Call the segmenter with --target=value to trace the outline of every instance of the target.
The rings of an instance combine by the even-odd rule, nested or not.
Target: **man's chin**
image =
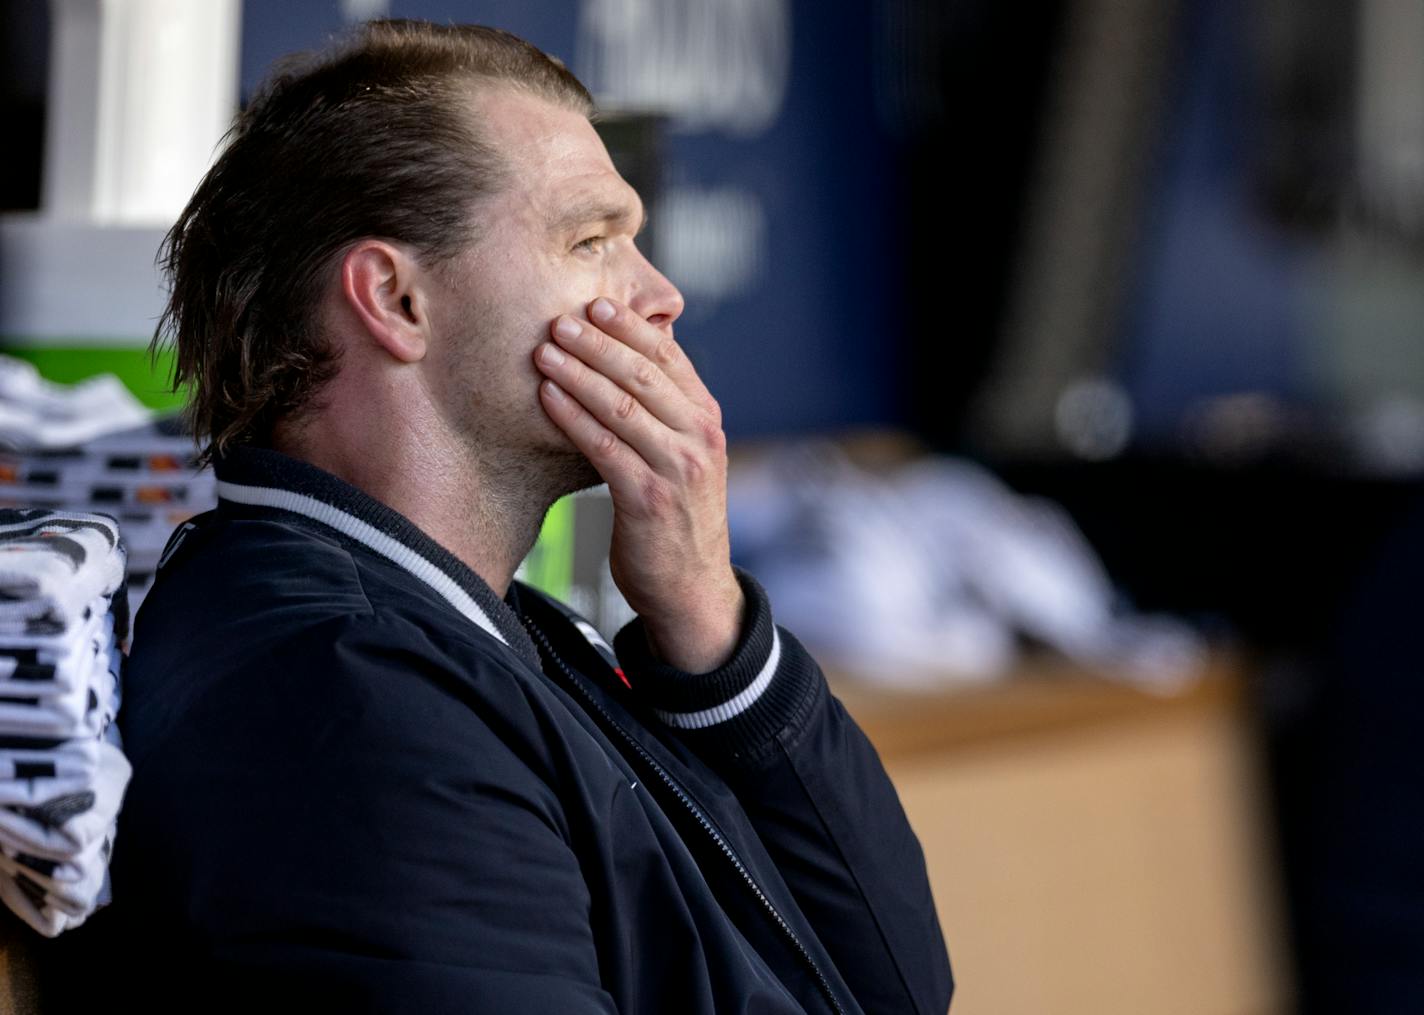
[[[604,480],[585,455],[569,445],[550,457],[546,465],[547,474],[553,487],[561,496],[578,492],[603,484]]]

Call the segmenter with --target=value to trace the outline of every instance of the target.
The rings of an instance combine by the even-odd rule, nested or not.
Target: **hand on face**
[[[545,412],[592,464],[609,486],[615,513],[610,558],[612,576],[632,608],[642,617],[654,652],[666,662],[689,672],[706,672],[727,661],[736,645],[744,602],[742,592],[731,569],[726,506],[726,454],[720,409],[669,332],[653,325],[625,305],[602,297],[588,306],[588,321],[562,315],[552,323],[553,340],[535,350],[535,365],[546,377],[539,390]]]

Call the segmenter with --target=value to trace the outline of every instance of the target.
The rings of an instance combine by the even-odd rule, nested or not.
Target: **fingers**
[[[614,496],[633,491],[624,489],[633,479],[642,463],[630,447],[550,378],[539,385],[540,400],[546,413],[594,467],[609,486]]]
[[[568,315],[555,320],[552,333],[557,349],[571,355],[577,362],[565,368],[564,376],[549,375],[566,382],[569,390],[577,396],[581,393],[577,364],[582,364],[595,375],[605,378],[620,390],[599,392],[602,401],[622,401],[624,395],[631,397],[668,427],[677,430],[689,429],[698,410],[685,393],[653,362],[630,346],[599,329]],[[561,366],[540,352],[541,368]],[[597,387],[590,377],[589,386]]]
[[[716,413],[720,424],[720,411],[686,355],[669,332],[650,324],[628,306],[602,296],[588,305],[589,320],[601,330],[647,359],[699,408]]]
[[[593,421],[626,445],[662,476],[705,473],[709,463],[725,452],[720,410],[682,351],[665,331],[648,323],[626,306],[601,298],[589,305],[590,317],[602,319],[601,326],[565,315],[555,320],[550,330],[554,341],[539,347],[534,358],[538,369],[593,418],[577,420],[586,440],[600,442],[607,438],[590,430]],[[588,448],[580,448],[593,459]]]
[[[534,357],[539,369],[564,393],[569,395],[599,423],[635,451],[647,463],[658,470],[675,467],[679,444],[684,438],[681,433],[658,419],[632,394],[551,343],[545,343]]]

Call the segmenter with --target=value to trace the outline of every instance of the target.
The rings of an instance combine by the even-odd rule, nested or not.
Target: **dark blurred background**
[[[504,26],[568,61],[611,112],[606,137],[651,209],[650,252],[688,298],[679,333],[723,407],[734,443],[886,430],[990,466],[1015,489],[1064,504],[1133,605],[1183,615],[1244,653],[1249,716],[1265,749],[1273,849],[1279,864],[1296,1000],[1300,1012],[1424,1012],[1424,759],[1416,745],[1424,710],[1414,626],[1424,548],[1424,5],[1383,0],[1296,4],[1283,0],[1056,0],[1027,6],[979,0],[243,0],[239,97],[248,95],[278,55],[318,44],[352,20],[387,14]],[[42,188],[51,6],[39,0],[6,0],[0,52],[0,106],[8,139],[0,173],[0,205],[14,222],[45,215]],[[0,253],[0,334],[13,352],[42,363],[142,346],[153,324],[140,313],[114,320],[106,335],[51,333],[14,312],[16,240]],[[133,359],[130,386],[162,401]]]

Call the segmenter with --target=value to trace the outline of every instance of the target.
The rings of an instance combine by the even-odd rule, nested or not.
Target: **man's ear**
[[[377,239],[365,239],[351,247],[341,261],[342,296],[348,307],[380,347],[401,362],[417,362],[425,356],[430,339],[427,276],[408,249]]]

